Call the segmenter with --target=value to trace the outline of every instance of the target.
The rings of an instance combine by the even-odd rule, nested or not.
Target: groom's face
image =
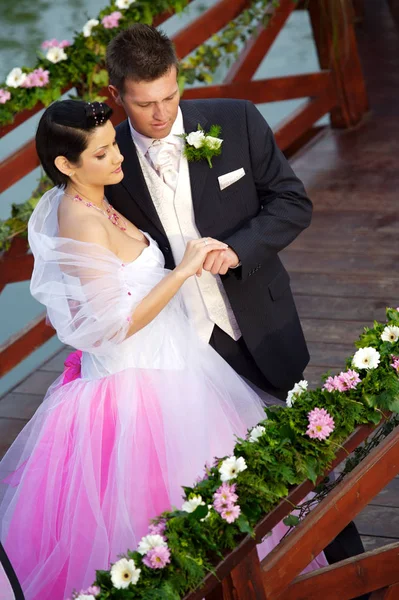
[[[177,79],[177,71],[174,65],[167,74],[153,81],[138,81],[126,80],[123,95],[115,89],[111,91],[116,101],[123,106],[135,130],[148,137],[158,139],[166,137],[170,132],[177,115],[180,97]]]

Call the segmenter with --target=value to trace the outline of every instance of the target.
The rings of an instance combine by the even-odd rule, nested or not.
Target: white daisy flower
[[[99,20],[95,19],[89,19],[84,26],[82,30],[84,37],[90,37],[93,27],[99,25]]]
[[[228,481],[237,477],[238,474],[248,468],[247,467],[245,460],[243,457],[236,458],[235,456],[231,456],[223,461],[219,469],[221,476],[221,481]]]
[[[153,535],[148,535],[143,537],[139,543],[137,550],[141,555],[145,555],[152,549],[158,546],[166,547],[167,544],[162,536],[158,534]]]
[[[118,589],[125,589],[131,584],[136,585],[140,577],[141,569],[136,568],[134,561],[131,559],[122,558],[114,564],[112,565],[110,573],[111,573],[111,579],[114,587]]]
[[[184,502],[182,506],[182,510],[186,512],[191,513],[195,511],[197,507],[201,505],[205,505],[205,503],[200,495],[196,496],[194,496],[187,501]]]
[[[25,81],[27,77],[27,74],[22,72],[21,68],[17,67],[11,70],[6,79],[6,86],[14,88],[22,87],[21,86]]]
[[[46,56],[47,60],[55,64],[62,61],[67,59],[68,58],[63,48],[57,47],[52,47],[48,49]]]
[[[260,425],[258,425],[252,429],[248,439],[248,441],[253,442],[257,442],[260,437],[262,436],[265,431],[265,427]]]
[[[137,0],[116,0],[116,7],[120,9],[127,9],[130,5],[136,1]]]
[[[191,133],[186,137],[186,141],[189,145],[193,146],[198,149],[199,148],[203,146],[205,139],[205,135],[203,131],[195,131]]]
[[[387,341],[391,343],[395,343],[398,341],[399,337],[399,327],[395,326],[386,326],[383,331],[381,335],[381,338],[383,341]]]
[[[308,382],[306,380],[302,380],[297,383],[294,386],[288,393],[286,401],[286,405],[290,408],[291,408],[295,401],[301,394],[307,390],[308,386]]]
[[[377,368],[380,361],[380,355],[378,351],[372,347],[366,347],[358,350],[355,354],[352,360],[353,366],[359,369],[366,369],[368,370]]]
[[[96,600],[94,595],[90,594],[81,594],[74,599],[76,600]]]

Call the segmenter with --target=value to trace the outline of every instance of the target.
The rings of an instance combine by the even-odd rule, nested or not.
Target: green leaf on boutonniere
[[[181,136],[186,142],[184,147],[183,154],[187,158],[188,162],[204,160],[207,160],[210,168],[212,168],[212,160],[215,156],[219,156],[221,153],[222,140],[219,136],[221,132],[221,127],[217,125],[212,125],[208,133],[205,132],[202,127],[198,123],[198,130],[187,134],[182,134]]]

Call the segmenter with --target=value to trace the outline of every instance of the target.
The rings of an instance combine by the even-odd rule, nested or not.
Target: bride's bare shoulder
[[[74,201],[64,196],[61,200],[58,210],[58,236],[72,239],[84,242],[95,243],[110,249],[109,237],[105,225],[103,216],[82,203]]]

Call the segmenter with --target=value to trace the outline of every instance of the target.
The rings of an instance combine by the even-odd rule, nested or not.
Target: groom
[[[106,58],[112,97],[125,109],[128,119],[117,127],[117,142],[125,160],[123,165],[124,177],[121,183],[106,190],[107,199],[125,216],[157,241],[165,257],[165,267],[171,269],[181,260],[188,240],[207,235],[229,244],[229,250],[208,255],[202,275],[187,282],[183,288],[183,297],[188,314],[200,337],[211,345],[238,373],[277,398],[285,400],[288,391],[301,378],[309,356],[289,285],[289,277],[277,254],[310,224],[312,207],[303,187],[277,146],[270,128],[252,103],[240,100],[181,101],[177,82],[178,62],[171,40],[154,28],[136,23],[115,37],[108,46]],[[180,134],[196,131],[199,123],[207,132],[212,124],[221,125],[222,155],[213,158],[211,170],[206,160],[188,163],[182,155],[183,141]]]
[[[121,32],[108,46],[106,58],[110,81],[109,89],[115,101],[125,109],[128,119],[117,127],[117,142],[125,159],[123,164],[124,178],[121,183],[106,190],[107,198],[116,209],[157,241],[165,257],[165,267],[171,269],[181,260],[188,240],[208,236],[224,241],[230,247],[227,251],[208,254],[201,277],[188,279],[182,290],[186,309],[200,337],[210,344],[238,373],[277,398],[285,399],[288,391],[301,378],[309,356],[289,284],[289,277],[278,256],[279,251],[289,245],[311,221],[312,205],[301,183],[278,148],[270,128],[252,103],[240,100],[203,100],[181,101],[177,82],[178,62],[171,40],[151,26],[136,24]],[[188,163],[183,154],[182,134],[196,131],[199,123],[206,132],[213,124],[221,126],[223,142],[221,155],[213,158],[213,169],[206,160]],[[352,522],[325,550],[330,563],[364,551],[359,536]]]

